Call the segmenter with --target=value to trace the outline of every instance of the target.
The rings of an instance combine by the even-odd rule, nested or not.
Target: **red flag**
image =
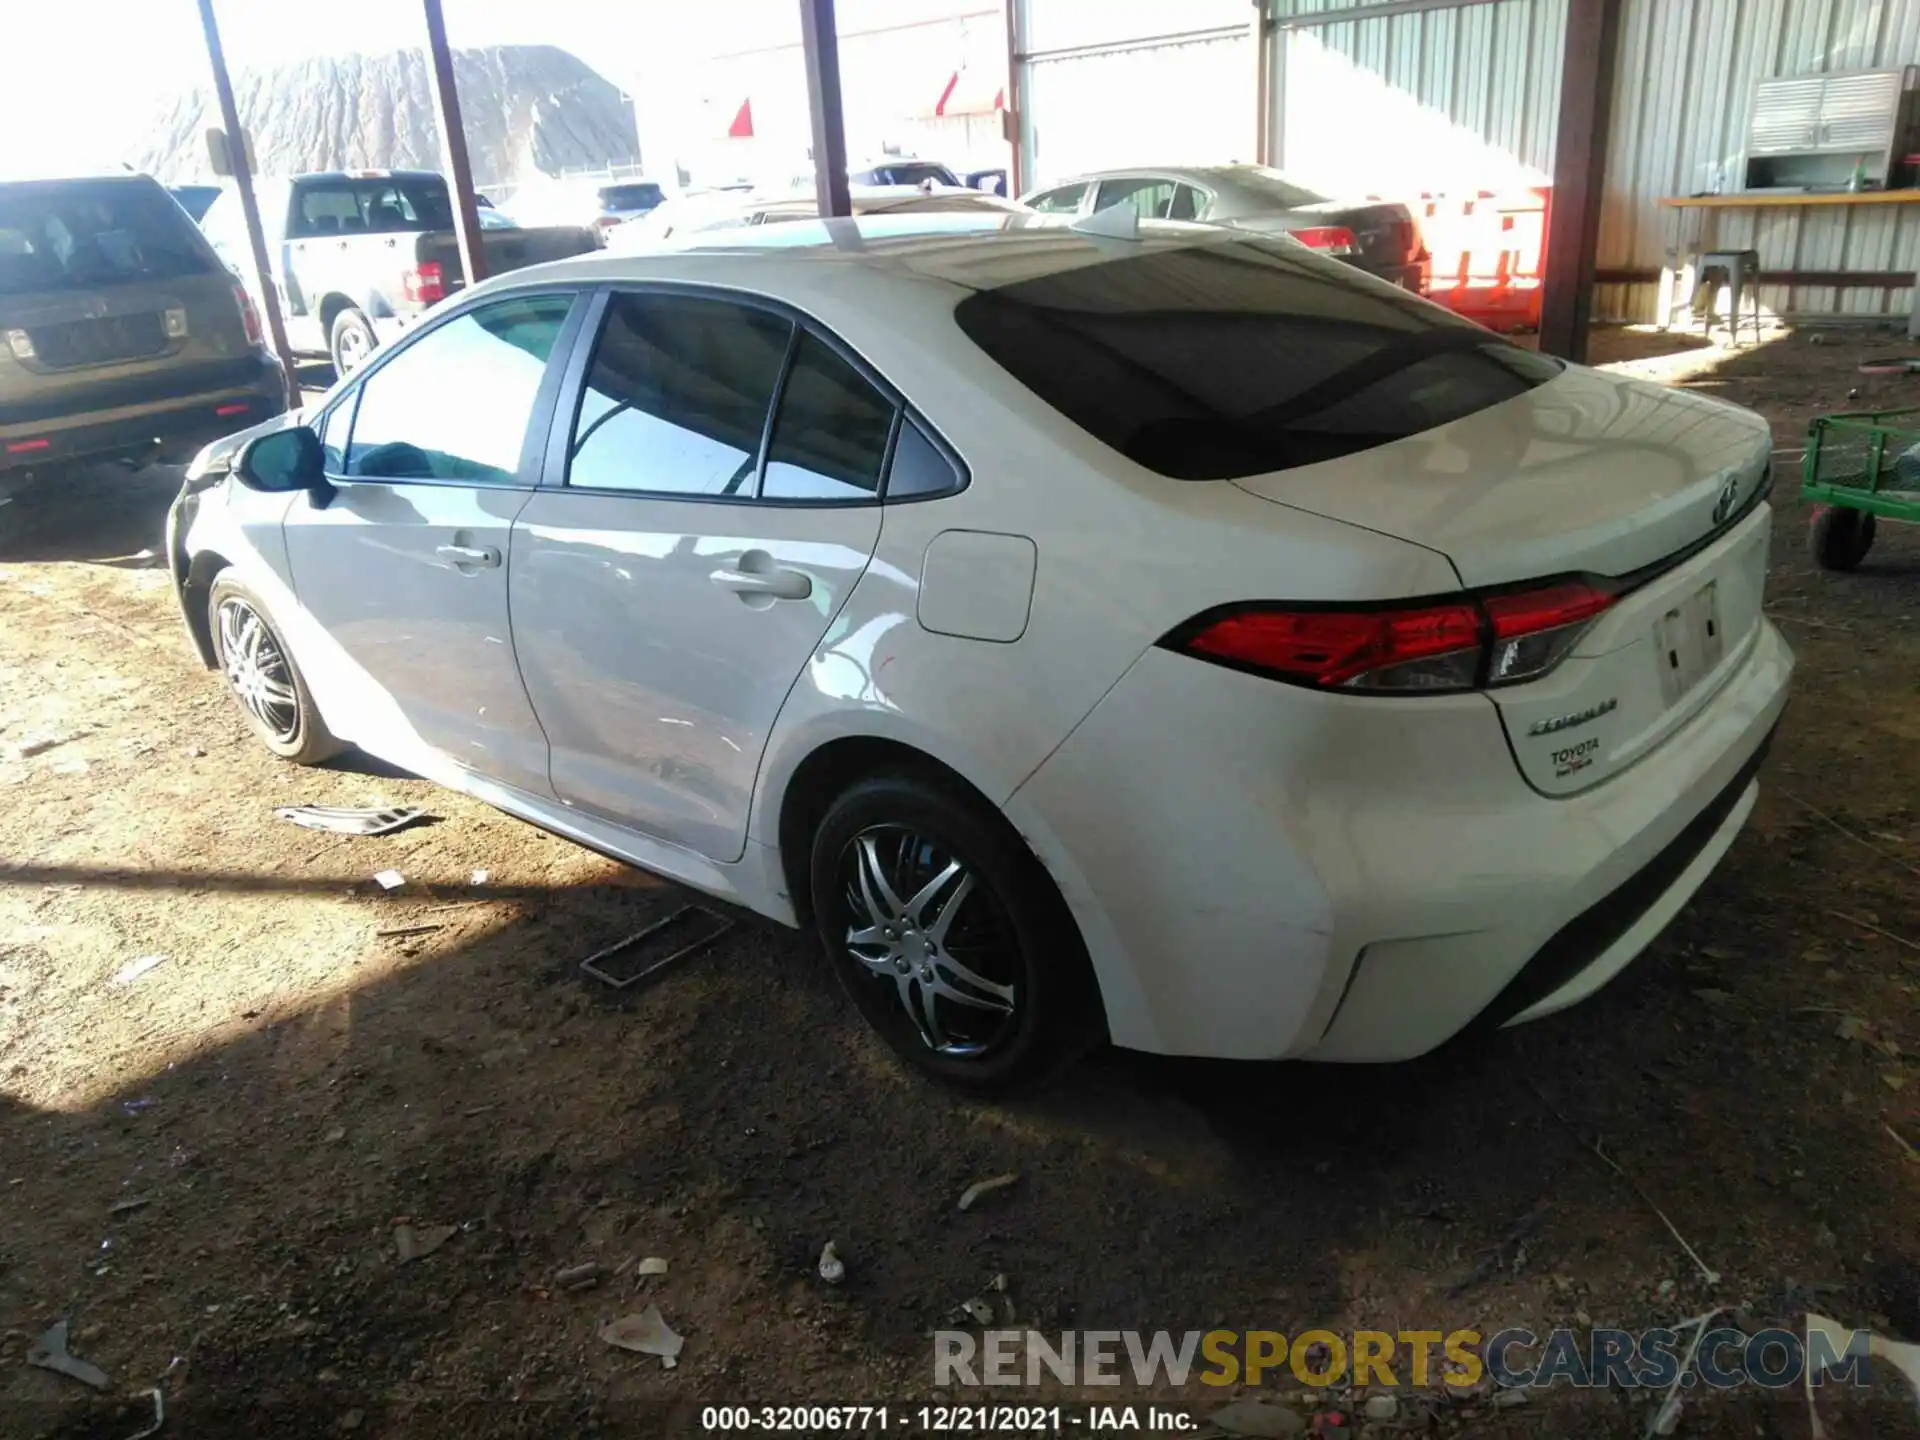
[[[754,131],[750,97],[743,101],[727,132],[729,138],[753,138]]]
[[[956,89],[960,79],[960,73],[957,69],[951,75],[933,109],[933,114],[938,117],[946,115],[946,108]]]

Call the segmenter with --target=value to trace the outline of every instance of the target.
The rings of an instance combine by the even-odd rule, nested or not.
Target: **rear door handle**
[[[813,585],[811,578],[804,573],[774,566],[766,552],[750,551],[741,557],[740,568],[722,568],[711,572],[710,579],[715,583],[744,597],[763,596],[778,600],[805,600],[811,596]]]
[[[437,546],[437,554],[451,562],[454,568],[495,568],[501,563],[500,551],[491,547],[481,547],[455,544]]]

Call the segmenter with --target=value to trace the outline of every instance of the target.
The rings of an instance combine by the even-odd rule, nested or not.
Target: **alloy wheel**
[[[357,371],[371,352],[371,346],[363,332],[358,327],[349,325],[339,333],[337,342],[339,367],[343,377]]]
[[[218,614],[222,666],[229,685],[245,709],[278,744],[291,743],[299,729],[299,710],[290,667],[272,631],[250,604],[231,595],[219,603]]]
[[[841,855],[840,870],[849,920],[845,952],[881,986],[891,989],[900,1009],[924,1045],[936,1054],[963,1059],[984,1056],[1018,1028],[1021,1001],[1020,966],[1011,924],[999,902],[962,859],[938,841],[901,825],[878,825],[856,834]]]

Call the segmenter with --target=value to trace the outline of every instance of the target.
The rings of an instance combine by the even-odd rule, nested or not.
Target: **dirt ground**
[[[1715,876],[1646,957],[1584,1007],[1406,1067],[1201,1065],[1108,1052],[1017,1104],[967,1102],[910,1077],[866,1034],[805,942],[754,920],[660,982],[618,995],[581,976],[577,960],[684,902],[685,894],[456,796],[360,762],[303,772],[270,759],[187,648],[157,546],[174,473],[102,471],[0,509],[0,746],[0,1435],[123,1440],[147,1425],[160,1387],[170,1436],[565,1436],[698,1434],[703,1403],[910,1404],[934,1398],[929,1333],[1000,1275],[1020,1324],[1079,1329],[1430,1329],[1669,1324],[1721,1305],[1749,1330],[1822,1312],[1920,1341],[1920,1162],[1897,1137],[1920,1144],[1920,629],[1920,533],[1889,525],[1856,575],[1811,570],[1794,473],[1808,417],[1849,404],[1920,403],[1920,380],[1859,377],[1857,359],[1902,342],[1844,331],[1733,354],[1615,331],[1597,356],[1762,409],[1784,450],[1769,610],[1798,650],[1801,672],[1752,823]],[[1558,1390],[1511,1409],[1404,1396],[1387,1434],[1634,1436],[1647,1422],[1646,1395]],[[1802,1397],[1751,1392],[1691,1396],[1679,1435],[1807,1436]],[[274,805],[417,803],[439,821],[385,838],[336,840],[275,820]],[[1821,1401],[1829,1435],[1920,1435],[1911,1407],[1893,1387]],[[652,1303],[687,1340],[677,1368],[603,1344],[599,1326]],[[65,1316],[75,1351],[112,1377],[104,1395],[23,1361],[30,1341]],[[556,1271],[653,1255],[671,1268],[566,1292]],[[401,1263],[397,1224],[458,1227],[434,1253]],[[955,1201],[970,1181],[1011,1171],[1018,1183],[963,1215]],[[1304,1414],[1316,1407],[1284,1373],[1261,1389]],[[814,1275],[829,1238],[849,1265],[838,1289]],[[1652,1208],[1656,1204],[1720,1280],[1710,1286]],[[1230,1397],[1193,1388],[1167,1398],[1205,1412]],[[370,877],[392,867],[407,883],[389,894]],[[1588,1148],[1600,1136],[1631,1185]]]

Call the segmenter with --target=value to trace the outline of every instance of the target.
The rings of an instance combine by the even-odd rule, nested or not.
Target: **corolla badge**
[[[1579,711],[1535,722],[1529,727],[1528,736],[1538,736],[1558,733],[1588,723],[1616,710],[1619,704],[1617,697],[1610,697],[1603,701]]]
[[[1719,493],[1712,512],[1712,523],[1716,526],[1725,523],[1734,512],[1739,502],[1741,488],[1739,479],[1735,477],[1728,480]]]

